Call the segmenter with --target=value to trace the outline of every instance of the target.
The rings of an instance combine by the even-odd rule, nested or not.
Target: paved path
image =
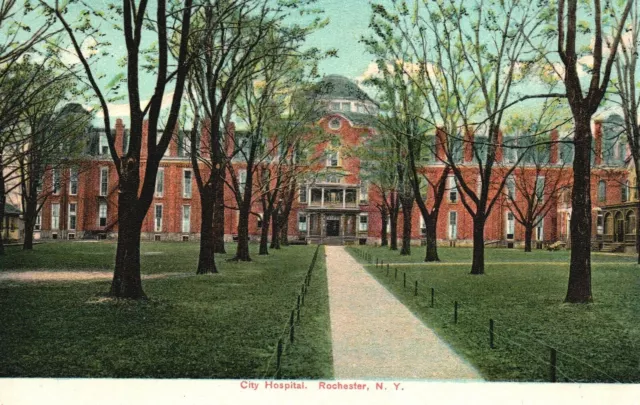
[[[388,291],[366,272],[363,267],[340,246],[326,246],[327,268],[333,348],[334,374],[337,379],[352,378],[357,379],[380,378],[405,379],[461,380],[480,380],[479,373],[457,355]]]

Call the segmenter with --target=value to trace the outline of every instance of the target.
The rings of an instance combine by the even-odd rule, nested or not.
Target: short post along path
[[[374,378],[453,380],[481,380],[480,374],[462,359],[389,292],[365,271],[363,267],[340,246],[325,246],[326,255],[335,378],[369,379]]]

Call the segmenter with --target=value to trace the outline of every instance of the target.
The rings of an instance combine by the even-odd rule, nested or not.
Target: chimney
[[[468,128],[465,131],[464,141],[463,148],[464,153],[463,157],[464,159],[464,163],[469,163],[473,161],[474,151],[473,152],[474,140],[474,132]]]
[[[115,126],[115,147],[118,154],[124,153],[124,125],[122,119],[118,118],[116,121]]]
[[[595,151],[595,166],[600,166],[602,163],[602,121],[597,119],[594,123],[594,129]]]
[[[557,164],[558,162],[559,152],[558,154],[559,143],[558,145],[559,137],[558,131],[559,130],[555,129],[551,131],[550,138],[551,143],[550,148],[550,150],[549,163],[553,165]]]
[[[140,159],[142,160],[147,158],[148,156],[148,144],[147,140],[148,136],[149,121],[148,120],[144,120],[142,130],[141,138],[141,142]]]
[[[498,163],[502,162],[503,158],[503,134],[501,130],[498,130],[497,137],[495,141],[496,145],[495,159]]]
[[[210,124],[210,119],[203,119],[201,123],[200,140],[200,146],[199,144],[200,151],[200,155],[205,159],[211,157],[210,153],[211,151],[209,143],[210,135],[209,133],[211,125]]]
[[[179,135],[178,123],[176,123],[176,126],[172,134],[172,137],[170,141],[168,146],[169,154],[170,157],[177,157],[178,155],[178,149]]]
[[[437,128],[436,133],[435,151],[436,157],[438,161],[447,161],[446,153],[447,134],[440,128]]]

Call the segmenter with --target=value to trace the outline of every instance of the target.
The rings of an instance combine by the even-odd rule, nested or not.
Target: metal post
[[[378,265],[378,258],[376,258],[376,268]]]
[[[557,374],[556,376],[557,368],[557,353],[555,348],[551,348],[551,354],[550,352],[551,358],[551,363],[550,367],[551,381],[553,383],[557,382]]]
[[[395,270],[394,280],[397,280],[398,269],[396,267]]]
[[[386,275],[389,276],[389,264],[387,264],[387,270]]]
[[[418,282],[416,279],[415,283],[415,287],[414,296],[417,296],[418,294]]]
[[[494,349],[494,320],[492,319],[490,319],[489,332],[490,348],[493,349]]]
[[[432,286],[431,291],[431,306],[433,309],[434,305],[435,291],[435,290]]]
[[[300,320],[300,313],[301,299],[300,295],[298,295],[297,300],[297,321],[299,324]]]
[[[403,288],[406,288],[406,273],[407,272],[403,273]]]
[[[456,301],[454,301],[454,323],[457,324],[458,320],[458,302]]]

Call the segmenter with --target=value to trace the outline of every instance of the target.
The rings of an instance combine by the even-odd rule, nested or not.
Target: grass
[[[142,243],[142,274],[180,272],[186,276],[144,280],[143,287],[150,298],[148,302],[107,301],[98,299],[109,287],[109,281],[78,282],[0,283],[0,377],[255,378],[271,377],[275,372],[275,347],[295,303],[315,248],[311,246],[293,246],[274,251],[267,257],[257,255],[257,246],[252,245],[253,261],[249,263],[226,262],[232,255],[235,245],[228,246],[229,254],[218,256],[220,275],[195,276],[198,248],[197,243]],[[296,329],[296,343],[291,346],[286,344],[281,375],[293,378],[331,378],[333,374],[328,301],[324,255],[320,253],[302,312],[301,323]],[[35,246],[35,252],[9,251],[1,263],[1,270],[53,269],[78,270],[111,270],[115,244],[101,243],[53,243]]]
[[[586,305],[563,304],[568,276],[568,252],[550,252],[538,251],[527,254],[517,250],[487,249],[486,275],[470,276],[471,248],[447,248],[440,251],[444,263],[398,266],[397,280],[393,264],[387,277],[386,267],[364,266],[371,274],[460,354],[473,364],[488,381],[550,381],[550,347],[557,349],[558,381],[640,383],[640,283],[639,270],[634,257],[595,255],[592,277],[594,303]],[[362,262],[356,251],[366,251],[373,256],[396,262],[397,252],[390,253],[386,248],[350,247],[351,253]],[[489,347],[489,319],[495,319],[495,349]],[[454,324],[454,300],[459,302],[458,323]],[[412,258],[419,260],[424,252],[423,248],[413,250]],[[431,288],[435,289],[435,306],[431,307]],[[415,280],[418,280],[418,297],[414,296]],[[407,288],[403,288],[403,272],[407,278]],[[446,264],[462,262],[470,264]]]

